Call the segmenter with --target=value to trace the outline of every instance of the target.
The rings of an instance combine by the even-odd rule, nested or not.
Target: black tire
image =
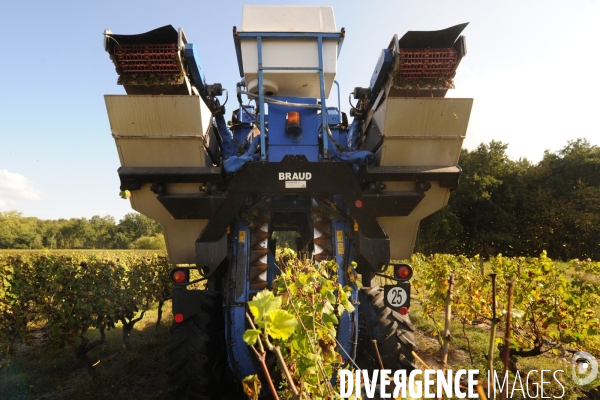
[[[169,362],[169,368],[167,372],[169,379],[169,389],[174,399],[191,400],[215,400],[220,398],[221,382],[226,361],[225,357],[224,326],[222,311],[222,297],[218,292],[203,291],[201,299],[201,311],[180,323],[174,323],[170,331]]]
[[[384,305],[384,292],[382,287],[376,286],[359,289],[359,329],[357,355],[357,365],[362,369],[374,370],[380,367],[372,340],[376,340],[378,349],[385,369],[390,369],[394,371],[403,369],[409,372],[417,368],[412,352],[417,350],[414,334],[415,328],[407,315],[402,315]]]

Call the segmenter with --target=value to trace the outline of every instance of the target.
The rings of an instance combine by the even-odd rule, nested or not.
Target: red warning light
[[[173,283],[177,285],[178,284],[187,284],[189,281],[189,269],[185,268],[175,268],[171,270],[169,275],[172,282]]]
[[[355,201],[355,205],[357,208],[361,208],[363,206],[363,202],[361,200],[357,200]]]
[[[185,281],[186,279],[186,274],[184,271],[180,270],[177,270],[173,272],[172,276],[173,280],[177,283],[181,283]]]
[[[410,269],[406,266],[403,265],[398,268],[398,272],[397,273],[399,278],[403,279],[407,279],[410,275]]]
[[[412,267],[408,264],[395,264],[394,267],[394,274],[396,278],[402,281],[404,281],[408,280],[412,277],[413,273],[413,271]]]
[[[179,313],[177,314],[175,314],[174,318],[175,322],[179,323],[183,322],[184,318],[183,314]]]

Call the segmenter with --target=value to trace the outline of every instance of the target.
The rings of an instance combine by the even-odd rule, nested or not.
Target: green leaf
[[[326,293],[326,297],[329,302],[331,303],[335,303],[336,301],[335,295],[334,295],[332,291],[327,291]]]
[[[587,330],[587,335],[589,336],[593,336],[597,335],[598,331],[596,329],[590,328],[588,329]]]
[[[333,313],[334,309],[330,302],[328,301],[327,300],[323,306],[323,313],[325,314],[329,314]]]
[[[260,321],[265,317],[263,316],[273,310],[281,308],[282,301],[282,297],[275,297],[273,293],[266,289],[257,294],[252,301],[249,301],[248,304],[250,310],[256,321]]]
[[[351,314],[352,313],[355,311],[355,308],[353,304],[349,301],[348,301],[346,305],[347,312]]]
[[[338,324],[338,320],[336,316],[333,314],[323,314],[323,316],[322,317],[324,322],[327,323]]]
[[[243,336],[243,340],[249,345],[254,345],[257,341],[258,340],[261,333],[261,331],[260,330],[252,329],[247,329]]]
[[[284,310],[271,310],[266,316],[265,321],[266,319],[268,323],[266,329],[268,334],[275,339],[281,339],[285,340],[289,338],[293,333],[298,323],[297,319],[286,311]]]

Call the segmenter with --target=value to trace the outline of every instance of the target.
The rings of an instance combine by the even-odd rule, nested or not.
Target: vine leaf
[[[293,334],[298,323],[298,320],[291,314],[284,310],[279,309],[277,310],[273,310],[269,312],[266,319],[268,321],[267,330],[269,335],[275,339],[281,339],[286,340]]]
[[[243,340],[249,345],[254,345],[257,341],[258,340],[261,333],[261,331],[256,329],[247,329],[243,336]]]
[[[256,295],[253,300],[248,302],[249,309],[254,317],[256,322],[260,324],[263,320],[265,315],[271,311],[276,310],[281,308],[282,301],[281,297],[275,297],[273,293],[266,289]]]

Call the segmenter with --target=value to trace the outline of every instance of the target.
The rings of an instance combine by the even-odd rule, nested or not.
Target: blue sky
[[[123,93],[112,64],[102,46],[102,32],[106,27],[119,34],[141,33],[168,24],[183,28],[189,40],[197,45],[208,82],[220,82],[233,93],[239,76],[232,37],[232,26],[241,24],[242,4],[285,4],[280,2],[204,1],[65,1],[1,0],[0,5],[0,23],[3,28],[4,48],[0,57],[0,211],[17,210],[28,216],[55,219],[109,214],[119,218],[130,211],[129,202],[119,198],[118,159],[102,95]],[[287,5],[333,5],[338,29],[345,26],[347,34],[339,59],[337,79],[341,84],[342,108],[354,86],[367,86],[380,51],[388,44],[394,33],[401,35],[408,30],[438,30],[463,22],[471,22],[464,32],[467,38],[468,52],[459,69],[452,97],[474,97],[475,101],[465,147],[472,150],[480,143],[495,139],[509,144],[508,154],[515,159],[523,157],[538,162],[546,149],[557,151],[570,139],[583,137],[600,146],[599,101],[596,92],[600,59],[600,2],[596,0],[548,1],[511,1],[377,0],[359,1],[286,1]]]

